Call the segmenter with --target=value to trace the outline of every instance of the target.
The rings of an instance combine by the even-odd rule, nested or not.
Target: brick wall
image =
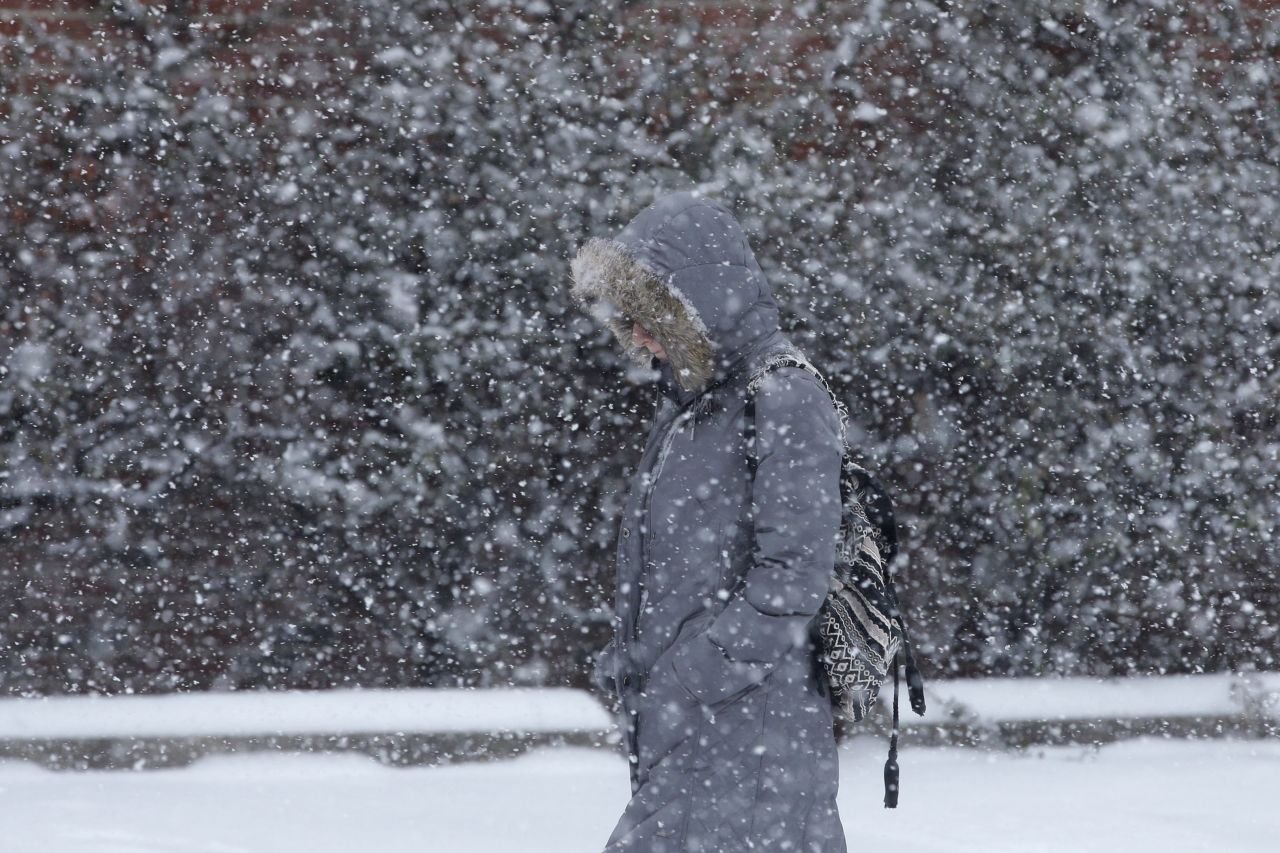
[[[122,78],[134,71],[159,71],[174,95],[182,96],[199,87],[211,87],[250,98],[305,92],[309,81],[327,76],[315,73],[321,67],[365,61],[361,51],[350,46],[350,34],[341,31],[323,3],[264,0],[122,0],[115,2],[58,2],[54,0],[0,1],[0,57],[6,76],[6,91],[29,92],[77,80],[71,72],[87,59],[118,71]]]
[[[204,86],[252,101],[322,96],[341,86],[342,72],[363,68],[370,58],[360,16],[347,5],[320,0],[105,0],[78,2],[51,0],[0,0],[0,84],[6,97],[77,81],[73,71],[86,56],[126,77],[132,70],[161,69],[170,92],[182,97]],[[688,88],[687,102],[765,101],[780,87],[803,87],[821,79],[843,24],[859,13],[862,3],[818,2],[781,4],[744,0],[703,0],[696,2],[625,3],[613,13],[605,5],[517,2],[458,3],[458,11],[428,10],[417,14],[438,15],[441,24],[508,50],[524,40],[591,25],[606,39],[660,52],[696,48],[708,63],[729,63],[728,82],[713,92],[700,90],[695,81],[671,81]],[[1176,15],[1152,13],[1151,26],[1168,34],[1171,42],[1190,37],[1202,41],[1203,73],[1211,79],[1232,56],[1232,47],[1194,12],[1214,6],[1206,0],[1194,0]],[[874,89],[877,79],[911,75],[920,62],[906,35],[880,43],[873,56],[859,56],[865,83]],[[1244,0],[1240,27],[1255,31],[1274,24],[1280,0]],[[623,76],[643,71],[621,63],[615,68]],[[1064,10],[1063,25],[1069,30],[1073,16]],[[810,149],[802,143],[794,153],[801,156]],[[654,133],[665,129],[660,117]]]

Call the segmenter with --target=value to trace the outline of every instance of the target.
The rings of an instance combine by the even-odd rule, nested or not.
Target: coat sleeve
[[[784,368],[770,372],[757,393],[756,412],[758,466],[752,492],[755,514],[753,563],[730,601],[704,631],[692,637],[673,653],[673,666],[685,688],[707,706],[723,703],[765,678],[786,651],[808,643],[810,627],[828,593],[835,570],[836,538],[842,515],[839,480],[843,457],[838,417],[827,392],[802,368]]]

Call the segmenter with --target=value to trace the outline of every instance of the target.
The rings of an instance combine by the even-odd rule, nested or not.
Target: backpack
[[[904,665],[911,706],[917,715],[925,714],[923,681],[916,664],[889,568],[900,547],[891,499],[872,473],[854,461],[844,436],[847,410],[834,396],[817,370],[794,350],[770,357],[748,384],[746,416],[750,475],[754,481],[757,465],[755,411],[755,394],[769,370],[787,363],[808,370],[832,398],[841,419],[841,436],[844,452],[840,484],[842,512],[833,582],[816,620],[822,663],[835,715],[850,722],[859,722],[869,713],[891,668],[893,673],[892,729],[888,759],[885,766],[885,808],[895,808],[898,800],[899,774],[897,763],[899,668]]]

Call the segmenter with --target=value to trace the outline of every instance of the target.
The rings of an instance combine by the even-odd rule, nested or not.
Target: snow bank
[[[504,689],[458,689],[287,691],[264,691],[166,695],[162,696],[62,697],[0,700],[0,739],[21,740],[49,739],[303,735],[379,733],[417,734],[594,732],[610,728],[612,721],[607,711],[586,692],[567,688],[512,688]]]
[[[955,681],[932,681],[926,684],[927,713],[922,719],[908,713],[904,719],[905,725],[932,725],[959,719],[999,722],[1120,720],[1235,717],[1246,714],[1266,714],[1280,720],[1280,673],[1242,675],[1223,673],[1100,680],[1089,678],[1002,679]],[[881,699],[888,702],[892,694],[891,688],[882,690]]]
[[[513,688],[505,689],[465,689],[274,691],[107,697],[59,697],[0,700],[0,740],[238,737],[379,734],[499,734],[604,733],[615,727],[614,717],[591,693],[568,688]],[[903,726],[926,727],[960,723],[1001,723],[1204,718],[1267,717],[1280,721],[1280,674],[1225,674],[1099,680],[1084,678],[1008,679],[927,682],[928,714],[921,719],[904,710]],[[892,688],[881,691],[881,701],[888,703]]]

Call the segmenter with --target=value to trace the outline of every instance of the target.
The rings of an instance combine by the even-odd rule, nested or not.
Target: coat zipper
[[[663,469],[676,435],[694,413],[694,408],[688,408],[675,417],[665,436],[653,469],[645,486],[642,519],[648,520],[653,489]],[[637,585],[639,589],[639,598],[632,624],[631,639],[638,639],[638,628],[639,620],[648,599],[648,589],[643,583],[646,570],[649,532],[650,524],[645,524],[641,532],[640,564],[637,576]]]

